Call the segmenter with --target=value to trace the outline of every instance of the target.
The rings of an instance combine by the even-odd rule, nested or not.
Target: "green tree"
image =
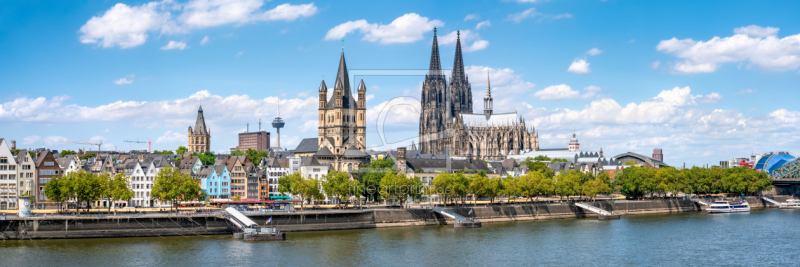
[[[230,153],[230,156],[240,156],[245,155],[245,152],[243,152],[237,149],[237,150],[234,151]]]
[[[75,151],[71,150],[62,150],[60,153],[61,156],[64,157],[68,155],[78,154]]]
[[[576,195],[580,193],[582,188],[581,179],[581,175],[580,171],[574,170],[561,171],[555,178],[556,180],[555,188],[555,192],[562,198],[565,196],[570,197],[568,196]]]
[[[167,150],[164,150],[160,151],[157,150],[153,151],[153,154],[171,155],[175,154],[171,151]]]
[[[528,201],[532,201],[532,198],[543,192],[542,187],[543,189],[542,183],[545,178],[543,174],[539,172],[529,172],[524,175],[518,178],[516,182],[520,192],[520,195],[528,199]]]
[[[135,192],[130,188],[129,183],[129,177],[122,173],[118,173],[112,177],[110,177],[109,181],[111,185],[108,187],[110,191],[109,197],[113,204],[117,200],[129,201],[131,199],[135,196]],[[112,203],[109,207],[113,205]]]
[[[488,191],[490,186],[490,179],[485,175],[481,173],[481,174],[475,176],[469,179],[469,184],[468,188],[469,192],[473,194],[473,202],[477,201],[477,198],[483,197],[488,195]]]
[[[541,173],[547,177],[554,177],[554,170],[548,167],[546,163],[542,162],[542,159],[550,160],[551,159],[545,156],[541,155],[533,159],[529,157],[523,162],[520,164],[527,166],[530,172],[537,171]]]
[[[306,200],[310,200],[314,198],[324,198],[320,190],[321,185],[319,180],[311,178],[305,179],[300,175],[292,175],[290,183],[291,187],[291,194],[298,197],[301,202],[301,208],[304,209],[304,204]]]
[[[33,151],[28,151],[29,154],[31,158],[35,159],[36,157],[36,153]]]
[[[206,153],[201,154],[197,153],[193,153],[192,156],[196,156],[199,157],[203,165],[214,165],[216,159],[213,153],[209,151],[204,152]]]
[[[63,203],[66,199],[67,193],[65,192],[67,189],[65,181],[68,178],[60,177],[56,177],[47,182],[44,189],[44,193],[47,199],[49,199],[59,203],[59,210],[61,210]]]
[[[360,183],[356,180],[350,180],[350,174],[346,172],[331,171],[325,176],[325,180],[322,184],[324,191],[330,197],[336,197],[341,202],[346,202],[349,200],[349,196],[360,196],[361,191],[360,188]]]
[[[440,173],[433,179],[432,184],[433,187],[432,194],[439,195],[440,201],[442,200],[446,203],[455,196],[453,181],[452,175],[448,173]]]
[[[296,178],[302,179],[301,173],[300,172],[296,172],[291,174],[282,176],[278,178],[278,192],[282,194],[280,195],[286,196],[287,193],[291,193],[291,183],[292,181],[298,179]]]
[[[261,162],[262,158],[264,158],[268,157],[268,151],[258,151],[253,149],[249,149],[244,153],[247,155],[247,159],[252,163],[254,164],[258,164]]]
[[[78,204],[82,202],[86,202],[86,210],[91,209],[91,204],[102,197],[104,189],[102,179],[95,174],[82,171],[77,172],[72,172],[76,175],[70,178],[71,182],[70,185],[74,196]]]
[[[79,157],[80,160],[88,160],[86,159],[97,157],[97,155],[93,153],[86,153],[80,156]]]
[[[188,149],[184,146],[180,146],[176,149],[175,153],[178,155],[182,155],[188,151]]]
[[[583,186],[583,190],[586,195],[591,197],[593,201],[597,194],[608,194],[612,193],[611,186],[602,179],[598,178],[591,181],[586,182]]]
[[[177,208],[181,201],[185,201],[203,198],[201,192],[199,181],[198,179],[194,179],[188,174],[183,172],[179,169],[171,167],[161,169],[155,178],[154,184],[151,190],[150,198],[164,202],[171,202],[173,207]]]

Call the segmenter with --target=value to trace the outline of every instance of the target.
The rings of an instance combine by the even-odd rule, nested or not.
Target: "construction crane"
[[[98,143],[89,143],[84,141],[84,142],[66,141],[61,141],[59,142],[66,143],[82,144],[87,145],[94,145],[98,146],[98,152],[100,152],[100,148],[102,144],[102,141]]]
[[[123,142],[134,143],[147,143],[148,145],[148,152],[151,152],[152,154],[151,146],[151,142],[149,138],[147,142],[143,141],[139,141],[137,137],[137,139],[136,141],[132,141],[126,140]]]

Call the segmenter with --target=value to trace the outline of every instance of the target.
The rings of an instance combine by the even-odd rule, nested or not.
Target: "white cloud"
[[[591,85],[593,86],[588,86],[583,89],[583,90],[587,92],[585,93],[581,96],[581,98],[586,99],[591,98],[596,96],[598,92],[599,92],[603,89],[601,87],[595,86]]]
[[[595,55],[598,55],[602,53],[602,51],[597,48],[593,48],[588,51],[585,53],[593,56]]]
[[[328,31],[324,39],[327,40],[338,40],[343,38],[348,34],[357,30],[364,35],[362,40],[384,44],[399,43],[408,43],[417,41],[424,38],[423,34],[430,31],[435,27],[440,27],[445,24],[439,20],[431,20],[414,13],[409,13],[397,18],[388,25],[383,25],[375,23],[370,24],[365,20],[349,21],[336,26]]]
[[[181,133],[170,131],[166,131],[164,134],[156,139],[155,143],[174,144],[176,144],[181,143],[179,144],[185,143],[188,141],[188,137],[185,133]]]
[[[658,69],[658,68],[660,65],[661,64],[660,61],[655,61],[651,63],[651,68],[654,69]]]
[[[300,92],[296,95],[299,97],[308,97],[309,95],[309,93],[307,92]]]
[[[530,8],[526,10],[518,13],[510,14],[507,19],[515,22],[518,23],[528,18],[532,18],[541,15],[541,13],[535,11],[535,8]]]
[[[237,53],[236,56],[237,57],[244,55],[244,53],[245,52],[241,51]]]
[[[208,36],[206,36],[201,40],[200,44],[203,45],[209,42],[210,40]]]
[[[306,132],[317,132],[318,130],[318,120],[314,119],[316,120],[309,120],[305,122],[301,127],[300,125],[300,131],[305,133]]]
[[[748,66],[754,66],[766,71],[781,71],[796,70],[800,65],[800,34],[785,37],[780,39],[776,36],[778,28],[762,28],[751,24],[751,26],[734,29],[737,34],[725,38],[715,37],[707,41],[697,41],[690,39],[684,39],[680,40],[676,38],[661,41],[655,48],[659,51],[673,55],[682,60],[675,63],[672,68],[679,73],[707,73],[716,71],[720,64],[731,62],[747,62]]]
[[[490,21],[491,20],[485,20],[487,21],[483,21],[477,24],[475,30],[480,29],[486,27],[490,27],[492,25]]]
[[[476,14],[471,14],[467,15],[464,19],[464,21],[475,20],[476,20],[480,19],[480,15]]]
[[[586,74],[590,72],[590,68],[589,67],[590,63],[587,62],[583,59],[575,59],[569,67],[567,71],[572,72],[581,75]]]
[[[526,19],[537,17],[539,17],[543,19],[547,19],[556,20],[564,18],[571,18],[572,14],[567,13],[561,14],[545,14],[535,11],[535,8],[530,8],[521,12],[508,15],[507,19],[518,23]]]
[[[272,9],[264,11],[260,8],[264,5],[264,0],[191,0],[185,3],[179,3],[168,0],[157,2],[151,2],[136,6],[129,6],[120,2],[108,10],[101,16],[95,16],[88,20],[79,30],[81,43],[96,44],[101,47],[106,48],[114,47],[127,48],[138,46],[144,44],[151,33],[168,34],[185,34],[192,30],[218,26],[228,24],[241,24],[262,21],[292,21],[302,17],[310,17],[317,13],[317,8],[313,3],[296,5],[286,4],[279,5]]]
[[[749,25],[751,26],[742,27],[734,29],[734,33],[739,34],[744,34],[755,38],[759,38],[771,36],[776,36],[780,28],[768,27],[762,27],[755,25]]]
[[[368,101],[372,99],[374,99],[375,95],[374,94],[370,94],[365,96],[367,102]]]
[[[547,87],[541,90],[534,93],[533,96],[538,98],[542,100],[560,100],[565,99],[576,98],[580,96],[580,92],[573,90],[570,86],[563,84],[560,85],[555,85]]]
[[[131,84],[134,80],[134,75],[129,75],[128,77],[124,77],[117,80],[114,80],[113,83],[119,85],[124,85]],[[128,79],[129,78],[131,79]]]
[[[46,146],[53,146],[58,145],[63,143],[63,141],[65,141],[69,140],[65,137],[61,136],[48,136],[43,139],[43,144]]]
[[[734,95],[740,95],[754,93],[758,91],[755,89],[742,89],[742,90],[735,92]]]
[[[152,2],[137,6],[130,6],[120,3],[117,4],[108,10],[101,16],[95,16],[88,20],[79,30],[81,34],[80,39],[81,43],[90,44],[98,43],[98,46],[105,48],[116,46],[123,48],[129,48],[144,44],[148,36],[148,32],[160,30],[170,20],[170,13],[164,10],[163,6],[163,2]]]
[[[40,140],[41,140],[41,137],[36,135],[32,135],[24,138],[23,139],[21,143],[27,145],[31,145],[35,143]]]
[[[484,49],[489,46],[489,42],[481,39],[480,35],[470,30],[465,30],[460,32],[460,36],[463,43],[467,43],[472,40],[476,40],[470,45],[463,45],[463,50],[466,52],[472,52]],[[458,37],[458,31],[453,31],[448,34],[438,37],[438,41],[440,45],[455,45]]]
[[[162,50],[170,50],[175,49],[182,50],[186,48],[186,44],[183,42],[169,41],[168,44],[160,48]]]
[[[712,105],[717,103],[722,99],[721,95],[715,92],[713,92],[710,94],[705,96],[699,95],[694,98],[698,102]]]

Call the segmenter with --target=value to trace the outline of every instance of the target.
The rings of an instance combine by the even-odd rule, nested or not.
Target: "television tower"
[[[280,129],[284,127],[285,126],[285,122],[281,119],[280,114],[280,101],[278,97],[278,106],[277,117],[273,120],[272,125],[276,130],[277,133],[276,138],[277,143],[276,147],[280,147]]]

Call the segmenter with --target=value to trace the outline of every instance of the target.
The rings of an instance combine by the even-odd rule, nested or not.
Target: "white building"
[[[11,152],[9,145],[5,139],[0,138],[0,210],[16,209],[17,197],[17,163],[15,158]]]
[[[23,150],[25,149],[19,151],[16,158],[17,164],[17,175],[19,196],[26,194],[34,197],[30,198],[34,201],[38,198],[35,198],[36,191],[36,185],[35,181],[36,177],[36,164],[34,159],[27,150]]]

